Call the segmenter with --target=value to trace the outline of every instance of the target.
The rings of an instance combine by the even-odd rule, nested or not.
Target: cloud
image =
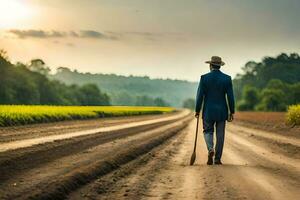
[[[119,37],[124,36],[136,36],[151,37],[155,37],[168,35],[168,33],[162,33],[146,32],[139,32],[135,31],[129,32],[127,31],[123,32],[107,31],[105,32],[112,35],[121,36]]]
[[[180,32],[152,32],[134,31],[106,31],[105,33],[115,37],[119,39],[125,40],[128,39],[136,39],[151,42],[166,40],[172,40],[184,37],[188,37],[184,34]]]
[[[30,37],[37,38],[59,38],[64,37],[67,35],[63,32],[56,31],[52,31],[34,30],[33,29],[25,30],[12,29],[8,31],[8,32],[13,34],[20,38],[26,38]]]
[[[70,31],[69,34],[70,36],[75,37],[79,37],[78,33],[74,31]]]
[[[126,31],[120,32],[110,31],[106,31],[105,33],[119,37],[138,37],[146,39],[152,39],[150,40],[172,37],[178,37],[186,35],[180,32],[152,32],[134,31]]]
[[[82,30],[81,32],[80,30],[80,35],[79,35],[80,37],[95,38],[104,38],[105,36],[104,34],[97,31],[91,30]]]
[[[79,36],[77,33],[77,37],[86,38],[104,39],[108,39],[115,40],[119,38],[115,36],[110,34],[105,34],[97,31],[91,30],[81,30]]]
[[[56,39],[63,38],[80,38],[85,39],[108,40],[117,40],[136,39],[140,39],[148,41],[156,41],[167,38],[174,37],[182,36],[182,33],[164,32],[165,33],[156,32],[152,32],[122,31],[118,32],[112,31],[107,31],[101,32],[94,30],[81,30],[77,31],[73,30],[69,31],[62,31],[54,30],[48,31],[44,30],[32,29],[23,30],[17,29],[12,29],[5,32],[12,34],[17,37],[22,39],[33,38],[45,39],[50,38]]]
[[[106,33],[113,34],[130,35],[147,36],[176,36],[184,34],[180,32],[151,32],[135,31],[125,31],[121,32],[111,31],[106,31]]]
[[[118,39],[115,35],[106,34],[93,30],[70,31],[69,32],[57,31],[33,30],[35,29],[22,30],[16,29],[12,29],[7,31],[7,32],[16,36],[23,39],[30,38],[38,38],[42,39],[51,38],[61,38],[70,37],[81,38],[100,39],[109,39],[114,40]]]

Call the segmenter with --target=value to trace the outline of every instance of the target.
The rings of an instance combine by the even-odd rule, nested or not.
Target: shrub
[[[259,101],[258,96],[259,93],[257,89],[254,87],[247,85],[246,85],[243,90],[243,95],[242,93],[243,100],[239,102],[237,108],[241,111],[253,110],[255,106]]]
[[[188,99],[186,99],[183,103],[183,107],[186,108],[190,109],[191,110],[195,110],[195,105],[196,103],[194,99],[190,98]]]
[[[287,123],[291,125],[300,125],[300,104],[296,105],[289,106],[287,114]]]
[[[286,110],[286,106],[284,103],[284,99],[285,95],[283,91],[278,89],[271,89],[265,88],[261,93],[262,98],[260,104],[257,105],[255,109],[261,111],[284,111]]]

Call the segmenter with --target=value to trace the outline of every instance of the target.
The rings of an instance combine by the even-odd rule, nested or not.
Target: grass
[[[288,124],[293,125],[300,125],[300,104],[296,105],[289,106],[286,118]]]
[[[24,105],[0,105],[0,126],[9,126],[31,124],[36,123],[40,123],[60,121],[68,120],[98,118],[118,116],[146,115],[147,114],[159,114],[171,112],[176,109],[169,107],[148,107],[114,106],[46,106]]]

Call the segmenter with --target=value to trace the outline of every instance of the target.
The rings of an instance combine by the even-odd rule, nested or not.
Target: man
[[[208,152],[208,159],[207,164],[212,166],[213,162],[218,165],[222,164],[221,160],[224,142],[225,128],[225,124],[226,120],[230,122],[234,119],[235,105],[231,77],[221,72],[219,68],[225,64],[219,56],[213,56],[210,61],[205,62],[210,64],[210,68],[211,72],[201,76],[201,77],[197,93],[195,113],[195,117],[198,118],[203,103],[202,115],[203,123],[203,128],[204,138],[207,146]],[[214,130],[216,126],[216,145],[214,150],[213,140]],[[228,104],[230,113],[228,116]]]

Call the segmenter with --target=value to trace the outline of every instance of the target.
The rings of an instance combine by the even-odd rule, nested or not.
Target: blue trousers
[[[207,147],[208,151],[213,151],[214,149],[214,139],[213,141],[214,134],[214,129],[216,126],[216,137],[215,156],[215,160],[221,160],[223,150],[225,133],[225,127],[226,121],[210,121],[203,119],[203,129],[204,137]]]

